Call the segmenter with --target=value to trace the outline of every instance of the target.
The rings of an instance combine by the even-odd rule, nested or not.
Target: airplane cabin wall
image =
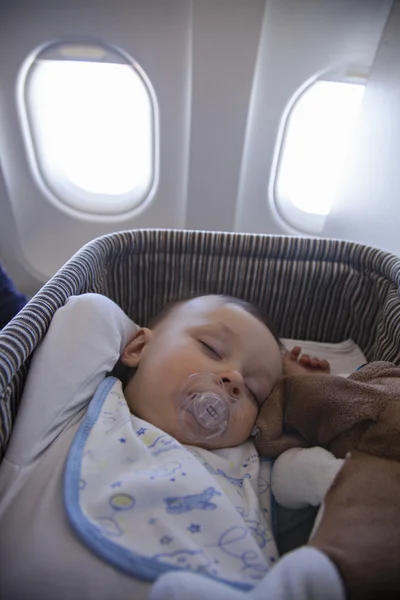
[[[400,172],[398,163],[400,132],[400,75],[399,68],[400,46],[400,2],[394,2],[390,18],[387,23],[375,58],[354,137],[354,141],[350,155],[346,183],[333,207],[326,229],[326,235],[330,237],[339,231],[341,236],[384,249],[400,256]]]
[[[396,209],[396,145],[399,138],[391,133],[390,126],[400,129],[396,106],[400,91],[400,81],[396,69],[395,51],[400,48],[394,32],[400,29],[398,18],[392,0],[258,0],[146,0],[120,0],[115,4],[104,0],[55,0],[50,4],[45,0],[2,0],[0,10],[0,259],[23,290],[33,293],[84,243],[104,233],[128,228],[153,227],[229,230],[263,233],[307,235],[286,222],[275,207],[271,183],[274,174],[286,108],[299,90],[335,66],[358,65],[371,71],[359,119],[358,134],[349,163],[346,185],[334,204],[323,231],[318,235],[371,243],[400,254],[400,236],[396,236],[393,213]],[[159,114],[159,183],[151,202],[129,219],[114,217],[107,223],[72,217],[49,202],[32,173],[23,140],[16,101],[16,82],[22,64],[31,53],[50,41],[66,39],[73,35],[110,44],[128,53],[144,69],[155,92]],[[377,218],[392,235],[378,235]],[[367,152],[373,143],[380,153]],[[389,37],[380,45],[383,33]]]
[[[370,68],[392,5],[391,0],[377,2],[373,0],[308,0],[300,2],[296,0],[269,0],[266,6],[255,76],[245,144],[237,206],[235,229],[240,231],[277,234],[284,233],[299,235],[300,231],[295,229],[283,220],[275,206],[273,197],[272,182],[279,152],[279,142],[282,137],[282,123],[286,108],[299,91],[332,69],[352,65]],[[341,222],[330,229],[330,237],[341,237]],[[319,235],[326,236],[324,230]]]
[[[196,229],[221,230],[234,231],[237,195],[249,104],[266,0],[252,0],[248,2],[228,2],[224,0],[201,0],[194,3],[194,23],[192,106],[190,161],[188,196],[187,228]]]

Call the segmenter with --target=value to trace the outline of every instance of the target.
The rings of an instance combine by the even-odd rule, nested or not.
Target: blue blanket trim
[[[155,560],[144,557],[134,552],[121,547],[104,536],[99,528],[89,521],[81,509],[79,502],[79,488],[82,454],[88,437],[99,416],[103,405],[111,389],[118,380],[113,377],[107,377],[100,384],[89,406],[88,410],[75,436],[69,451],[64,472],[64,504],[70,522],[74,530],[90,549],[101,558],[129,575],[154,582],[162,574],[172,570],[177,571],[185,570],[173,565],[167,565]],[[241,590],[247,591],[253,589],[252,585],[235,582],[199,573],[198,574],[215,580]]]

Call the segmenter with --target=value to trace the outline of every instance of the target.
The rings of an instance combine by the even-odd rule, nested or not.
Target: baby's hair
[[[259,306],[251,302],[238,297],[222,294],[204,294],[200,295],[193,295],[170,302],[150,320],[149,328],[153,329],[158,325],[178,306],[198,297],[215,296],[219,297],[223,303],[236,305],[253,316],[269,329],[275,340],[281,349],[282,345],[277,327],[270,319],[268,315],[262,311]]]
[[[149,321],[149,329],[154,329],[165,320],[176,307],[198,297],[209,296],[214,295],[220,298],[223,303],[232,304],[241,308],[253,316],[269,329],[282,352],[283,346],[277,328],[267,315],[262,311],[260,307],[253,303],[244,299],[228,295],[220,294],[200,294],[174,300],[170,302]],[[134,374],[137,369],[128,367],[119,360],[110,374],[111,375],[121,380],[124,389]]]

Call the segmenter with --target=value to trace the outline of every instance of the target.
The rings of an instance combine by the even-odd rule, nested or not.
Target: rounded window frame
[[[49,202],[58,209],[74,218],[95,222],[108,222],[126,220],[142,212],[151,202],[158,186],[159,174],[159,112],[156,94],[149,78],[142,67],[124,50],[108,43],[97,39],[66,38],[46,43],[35,49],[26,59],[20,70],[17,82],[17,103],[22,135],[30,169],[36,184]],[[91,51],[95,49],[104,57],[110,58],[116,57],[120,60],[107,60],[111,62],[129,65],[140,79],[148,96],[151,116],[151,175],[144,193],[138,194],[134,189],[122,194],[98,194],[84,190],[65,177],[54,182],[54,173],[46,173],[34,129],[29,101],[29,82],[34,71],[35,62],[53,53],[61,55],[55,60],[66,60],[66,56],[61,53],[67,46]],[[74,61],[88,59],[74,57]],[[94,62],[102,62],[94,58],[90,59]]]
[[[362,85],[366,86],[369,73],[369,67],[357,65],[347,65],[327,71],[321,72],[309,79],[295,91],[286,106],[281,118],[277,137],[268,189],[268,200],[278,221],[293,233],[298,234],[322,234],[329,214],[319,214],[303,211],[293,204],[289,198],[278,197],[277,186],[281,162],[286,140],[288,134],[291,114],[297,104],[313,85],[321,81]]]

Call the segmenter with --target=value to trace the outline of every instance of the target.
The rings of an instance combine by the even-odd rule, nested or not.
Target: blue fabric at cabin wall
[[[17,290],[11,279],[9,278],[1,264],[0,265],[0,329],[2,329],[23,307],[27,302],[26,296],[19,292]]]

